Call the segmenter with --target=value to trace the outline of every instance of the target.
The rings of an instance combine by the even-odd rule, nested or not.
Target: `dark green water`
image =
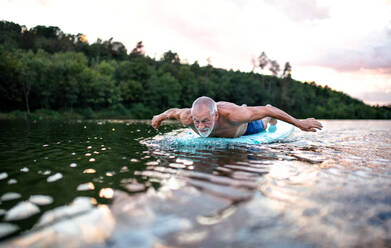
[[[53,204],[42,208],[41,213],[20,221],[12,222],[19,226],[21,231],[31,228],[39,218],[42,213],[50,209],[70,203],[77,196],[86,196],[95,198],[98,203],[109,203],[110,200],[99,197],[100,188],[110,188],[117,189],[121,188],[121,179],[133,177],[143,181],[140,176],[134,176],[134,170],[142,170],[146,167],[145,163],[149,159],[145,159],[141,162],[130,162],[132,158],[140,160],[146,155],[142,153],[148,149],[140,144],[138,140],[156,134],[151,127],[143,123],[87,122],[44,122],[4,121],[0,123],[1,137],[0,170],[7,173],[8,177],[0,181],[0,195],[10,192],[17,192],[23,196],[19,199],[8,201],[3,201],[0,208],[7,210],[21,200],[28,200],[31,195],[50,195],[54,200]],[[95,190],[83,191],[77,191],[78,185],[89,182],[93,183]],[[51,183],[47,182],[47,177],[61,172],[63,178]],[[94,169],[96,173],[86,173],[85,169]],[[9,185],[9,179],[16,179],[17,183]],[[27,168],[28,172],[23,172],[21,168]],[[76,167],[71,167],[71,163],[76,163]],[[89,162],[92,157],[96,162]],[[150,186],[159,186],[155,183]]]
[[[22,247],[18,241],[24,241],[54,227],[56,223],[77,220],[83,213],[69,214],[42,227],[37,224],[44,215],[64,206],[71,206],[75,199],[81,196],[88,197],[93,206],[108,206],[110,230],[106,236],[100,234],[91,240],[82,235],[70,236],[78,240],[75,246],[113,247],[155,247],[159,245],[171,245],[181,247],[260,247],[293,247],[368,246],[387,247],[391,245],[391,121],[322,121],[325,130],[317,133],[304,133],[296,130],[293,136],[283,143],[220,148],[206,147],[187,149],[168,146],[164,139],[171,131],[179,129],[176,133],[187,132],[176,124],[164,125],[160,130],[160,135],[145,121],[91,121],[45,122],[1,121],[0,129],[0,197],[11,192],[21,194],[18,199],[0,201],[0,225],[10,224],[18,230],[4,232],[0,245]],[[23,218],[7,220],[10,210],[21,202],[28,201],[31,195],[44,195],[53,199],[52,203],[38,206],[40,212]],[[32,247],[69,246],[60,242],[68,236],[53,236],[48,240],[41,237],[27,244]],[[102,229],[102,223],[90,226],[89,233]],[[61,176],[57,181],[48,182],[48,178],[56,174]]]

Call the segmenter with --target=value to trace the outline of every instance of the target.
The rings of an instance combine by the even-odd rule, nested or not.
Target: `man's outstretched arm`
[[[275,107],[269,105],[269,106],[245,107],[243,106],[239,107],[238,105],[236,110],[231,112],[230,116],[232,121],[237,122],[249,122],[261,119],[265,117],[270,117],[281,120],[285,122],[289,123],[299,128],[304,131],[310,131],[315,132],[317,129],[322,130],[322,124],[318,121],[313,118],[309,118],[301,120],[296,119],[285,112]]]
[[[183,125],[188,126],[194,123],[191,116],[191,112],[190,108],[179,109],[177,108],[172,108],[158,115],[155,115],[152,120],[152,124],[153,128],[158,129],[161,124],[164,120],[173,119],[179,120]]]

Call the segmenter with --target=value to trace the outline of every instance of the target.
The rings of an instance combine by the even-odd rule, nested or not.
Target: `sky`
[[[391,104],[391,0],[212,0],[109,0],[0,0],[0,20],[11,21],[31,28],[37,25],[58,26],[63,32],[71,34],[84,33],[91,44],[98,38],[105,40],[111,39],[122,42],[130,52],[138,41],[142,41],[147,55],[158,59],[169,50],[177,53],[183,62],[192,63],[197,60],[200,65],[206,65],[209,61],[214,67],[244,71],[251,71],[253,67],[251,60],[257,58],[263,51],[270,58],[278,61],[282,68],[287,61],[292,65],[292,77],[297,80],[309,82],[313,81],[320,85],[325,85],[371,104]],[[257,68],[254,72],[268,73]]]

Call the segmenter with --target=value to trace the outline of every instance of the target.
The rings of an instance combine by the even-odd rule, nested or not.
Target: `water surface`
[[[152,129],[148,121],[94,121],[36,122],[1,121],[0,128],[0,233],[2,239],[0,246],[33,247],[69,246],[71,241],[74,246],[113,247],[155,247],[161,245],[180,247],[351,247],[390,247],[391,240],[391,121],[321,121],[325,129],[316,133],[306,133],[296,130],[290,138],[280,143],[257,145],[243,145],[224,147],[185,147],[171,146],[166,137],[188,132],[175,122],[164,126],[158,132]],[[18,206],[22,206],[22,214],[16,212]]]

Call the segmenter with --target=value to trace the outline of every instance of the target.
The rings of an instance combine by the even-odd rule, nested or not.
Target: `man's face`
[[[192,116],[195,128],[198,130],[199,134],[203,137],[208,137],[213,130],[216,118],[216,116],[215,115],[211,115],[209,109],[205,108],[204,108],[193,112]]]

